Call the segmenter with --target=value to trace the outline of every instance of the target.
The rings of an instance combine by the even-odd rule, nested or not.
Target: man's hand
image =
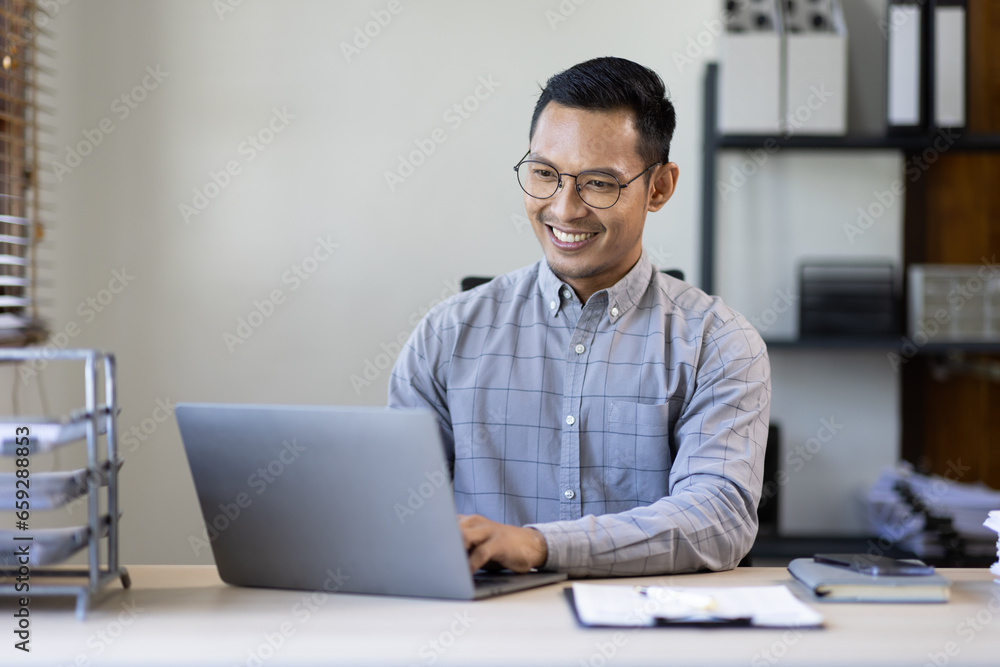
[[[471,572],[475,572],[486,564],[491,562],[516,572],[526,572],[534,568],[543,566],[548,558],[547,545],[543,535],[533,528],[523,528],[494,522],[479,515],[459,515],[459,523],[468,557]]]

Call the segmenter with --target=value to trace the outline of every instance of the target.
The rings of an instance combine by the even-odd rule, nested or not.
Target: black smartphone
[[[897,559],[888,557],[865,554],[816,554],[813,561],[844,567],[860,573],[871,575],[885,575],[908,576],[928,575],[934,573],[934,567],[915,559]]]

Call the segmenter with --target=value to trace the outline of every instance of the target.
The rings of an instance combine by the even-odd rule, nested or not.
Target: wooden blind
[[[24,345],[45,339],[46,332],[38,312],[38,245],[42,238],[43,191],[40,175],[40,158],[46,147],[43,135],[51,135],[51,130],[45,123],[53,112],[44,102],[52,98],[52,90],[42,83],[42,78],[53,74],[41,61],[53,56],[44,43],[52,36],[37,24],[48,20],[32,0],[0,0],[0,345]]]

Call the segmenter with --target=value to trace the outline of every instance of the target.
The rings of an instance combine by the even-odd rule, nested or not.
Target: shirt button
[[[569,300],[572,298],[572,294],[570,290],[568,289],[564,289],[562,293],[563,298],[567,299],[565,300]]]
[[[566,489],[564,493],[564,496],[568,499],[573,499],[575,496],[575,492],[571,489]]]
[[[554,310],[556,309],[558,304],[557,303],[556,301],[551,301],[550,304],[550,309]]]
[[[568,415],[565,420],[567,425],[572,425],[575,423],[575,419],[572,415]]]
[[[575,347],[575,352],[578,354],[583,354],[585,350],[585,349],[584,345],[578,343]]]
[[[618,317],[620,311],[619,310],[617,306],[615,306],[611,309],[611,313],[612,317]]]

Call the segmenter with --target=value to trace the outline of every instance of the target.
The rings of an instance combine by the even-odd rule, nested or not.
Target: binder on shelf
[[[967,58],[967,0],[937,0],[934,7],[933,22],[933,123],[935,127],[946,128],[964,128],[966,124]]]
[[[926,61],[928,46],[926,36],[929,20],[924,3],[918,0],[890,0],[886,22],[883,26],[887,43],[887,129],[890,134],[920,134],[928,128],[926,110],[930,78]]]

